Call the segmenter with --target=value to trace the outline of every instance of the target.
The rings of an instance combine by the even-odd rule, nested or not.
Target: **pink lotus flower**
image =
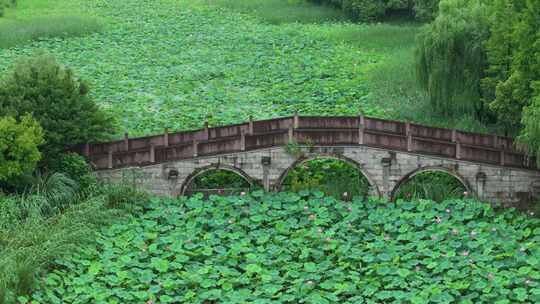
[[[494,227],[493,229],[492,227],[492,232],[496,232],[497,230],[498,229]]]
[[[463,194],[466,198],[469,194],[466,190],[464,193],[463,191]]]
[[[464,256],[469,256],[470,252],[466,250],[462,253],[463,255]]]
[[[151,300],[149,300],[145,303],[148,304],[153,304],[155,303]]]
[[[452,234],[454,235],[458,235],[459,234],[459,230],[455,228],[453,229],[452,230]]]
[[[241,196],[245,196],[247,194],[245,192],[241,192],[240,194]]]
[[[350,207],[349,207],[346,209],[350,212],[352,212],[353,209]]]
[[[343,194],[344,197],[347,197],[348,195],[347,191],[346,193],[345,191]]]
[[[526,286],[527,285],[533,284],[532,283],[532,281],[528,279],[525,281]]]
[[[315,283],[311,280],[310,280],[308,281],[307,282],[308,285],[312,285]]]
[[[447,208],[445,211],[447,212],[445,213],[451,213],[451,210]]]

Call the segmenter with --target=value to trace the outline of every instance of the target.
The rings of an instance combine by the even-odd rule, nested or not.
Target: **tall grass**
[[[28,43],[35,40],[53,38],[64,38],[78,36],[82,36],[99,31],[104,27],[98,19],[90,17],[74,16],[53,16],[49,17],[43,16],[41,17],[36,17],[12,20],[7,21],[0,24],[0,48],[8,48]]]
[[[418,25],[413,23],[395,24],[384,23],[370,24],[337,23],[323,26],[316,29],[321,36],[335,43],[347,43],[363,51],[375,51],[379,52],[383,55],[391,51],[414,46],[415,38],[418,29]]]
[[[302,0],[207,0],[208,4],[251,14],[269,23],[273,24],[292,23],[296,22],[301,23],[318,23],[325,22],[346,20],[346,17],[341,10],[331,7],[313,4]]]
[[[0,196],[0,303],[14,303],[16,298],[26,296],[34,289],[41,274],[47,270],[55,259],[70,254],[82,245],[92,241],[95,233],[100,227],[119,220],[130,210],[140,210],[140,206],[146,201],[147,196],[129,187],[121,185],[95,186],[96,192],[91,195],[80,194],[77,183],[60,174],[38,177],[35,184],[27,194],[15,196]]]
[[[426,172],[423,172],[416,175],[400,186],[395,196],[396,199],[402,199],[407,201],[421,199],[429,199],[437,202],[441,202],[445,200],[454,198],[458,199],[463,198],[466,188],[458,179],[447,173],[435,171],[430,171]]]

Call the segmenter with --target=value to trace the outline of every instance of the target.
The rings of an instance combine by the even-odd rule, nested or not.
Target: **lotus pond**
[[[41,289],[33,294],[33,303],[515,303],[538,303],[540,299],[540,273],[539,266],[540,220],[526,217],[513,211],[496,212],[488,205],[469,200],[456,200],[437,203],[426,201],[387,203],[373,200],[342,202],[315,192],[265,194],[261,191],[234,197],[212,196],[204,202],[200,196],[176,199],[153,199],[136,215],[127,220],[102,229],[97,238],[95,247],[85,248],[56,263],[56,267],[43,280]]]

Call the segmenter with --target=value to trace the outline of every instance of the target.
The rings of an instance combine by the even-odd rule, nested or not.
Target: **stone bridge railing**
[[[164,134],[137,138],[131,138],[126,134],[123,140],[94,144],[87,144],[76,148],[77,152],[85,155],[97,170],[149,165],[199,157],[247,151],[283,145],[293,142],[303,145],[325,146],[356,145],[363,145],[396,151],[400,151],[503,166],[536,170],[535,161],[516,149],[512,138],[467,132],[449,129],[429,127],[411,123],[365,117],[361,115],[354,117],[330,117],[296,116],[258,121],[251,121],[241,124],[209,128],[207,124],[199,130],[170,133],[166,130]]]

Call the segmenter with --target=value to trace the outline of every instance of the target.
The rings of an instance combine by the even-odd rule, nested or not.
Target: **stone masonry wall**
[[[473,195],[484,201],[522,208],[527,207],[523,204],[532,196],[540,194],[540,172],[531,170],[474,163],[460,160],[386,150],[365,146],[349,146],[316,147],[304,150],[303,156],[297,157],[288,154],[283,147],[274,147],[265,149],[215,156],[203,157],[141,167],[136,167],[98,171],[99,178],[113,182],[123,181],[162,196],[179,196],[197,174],[217,168],[234,171],[246,177],[250,182],[259,184],[269,190],[279,190],[282,182],[289,169],[307,160],[318,157],[333,157],[348,161],[358,166],[373,186],[372,194],[391,199],[399,185],[415,174],[423,171],[438,170],[447,172],[460,179]],[[263,157],[270,158],[270,164],[264,166],[262,162]]]

